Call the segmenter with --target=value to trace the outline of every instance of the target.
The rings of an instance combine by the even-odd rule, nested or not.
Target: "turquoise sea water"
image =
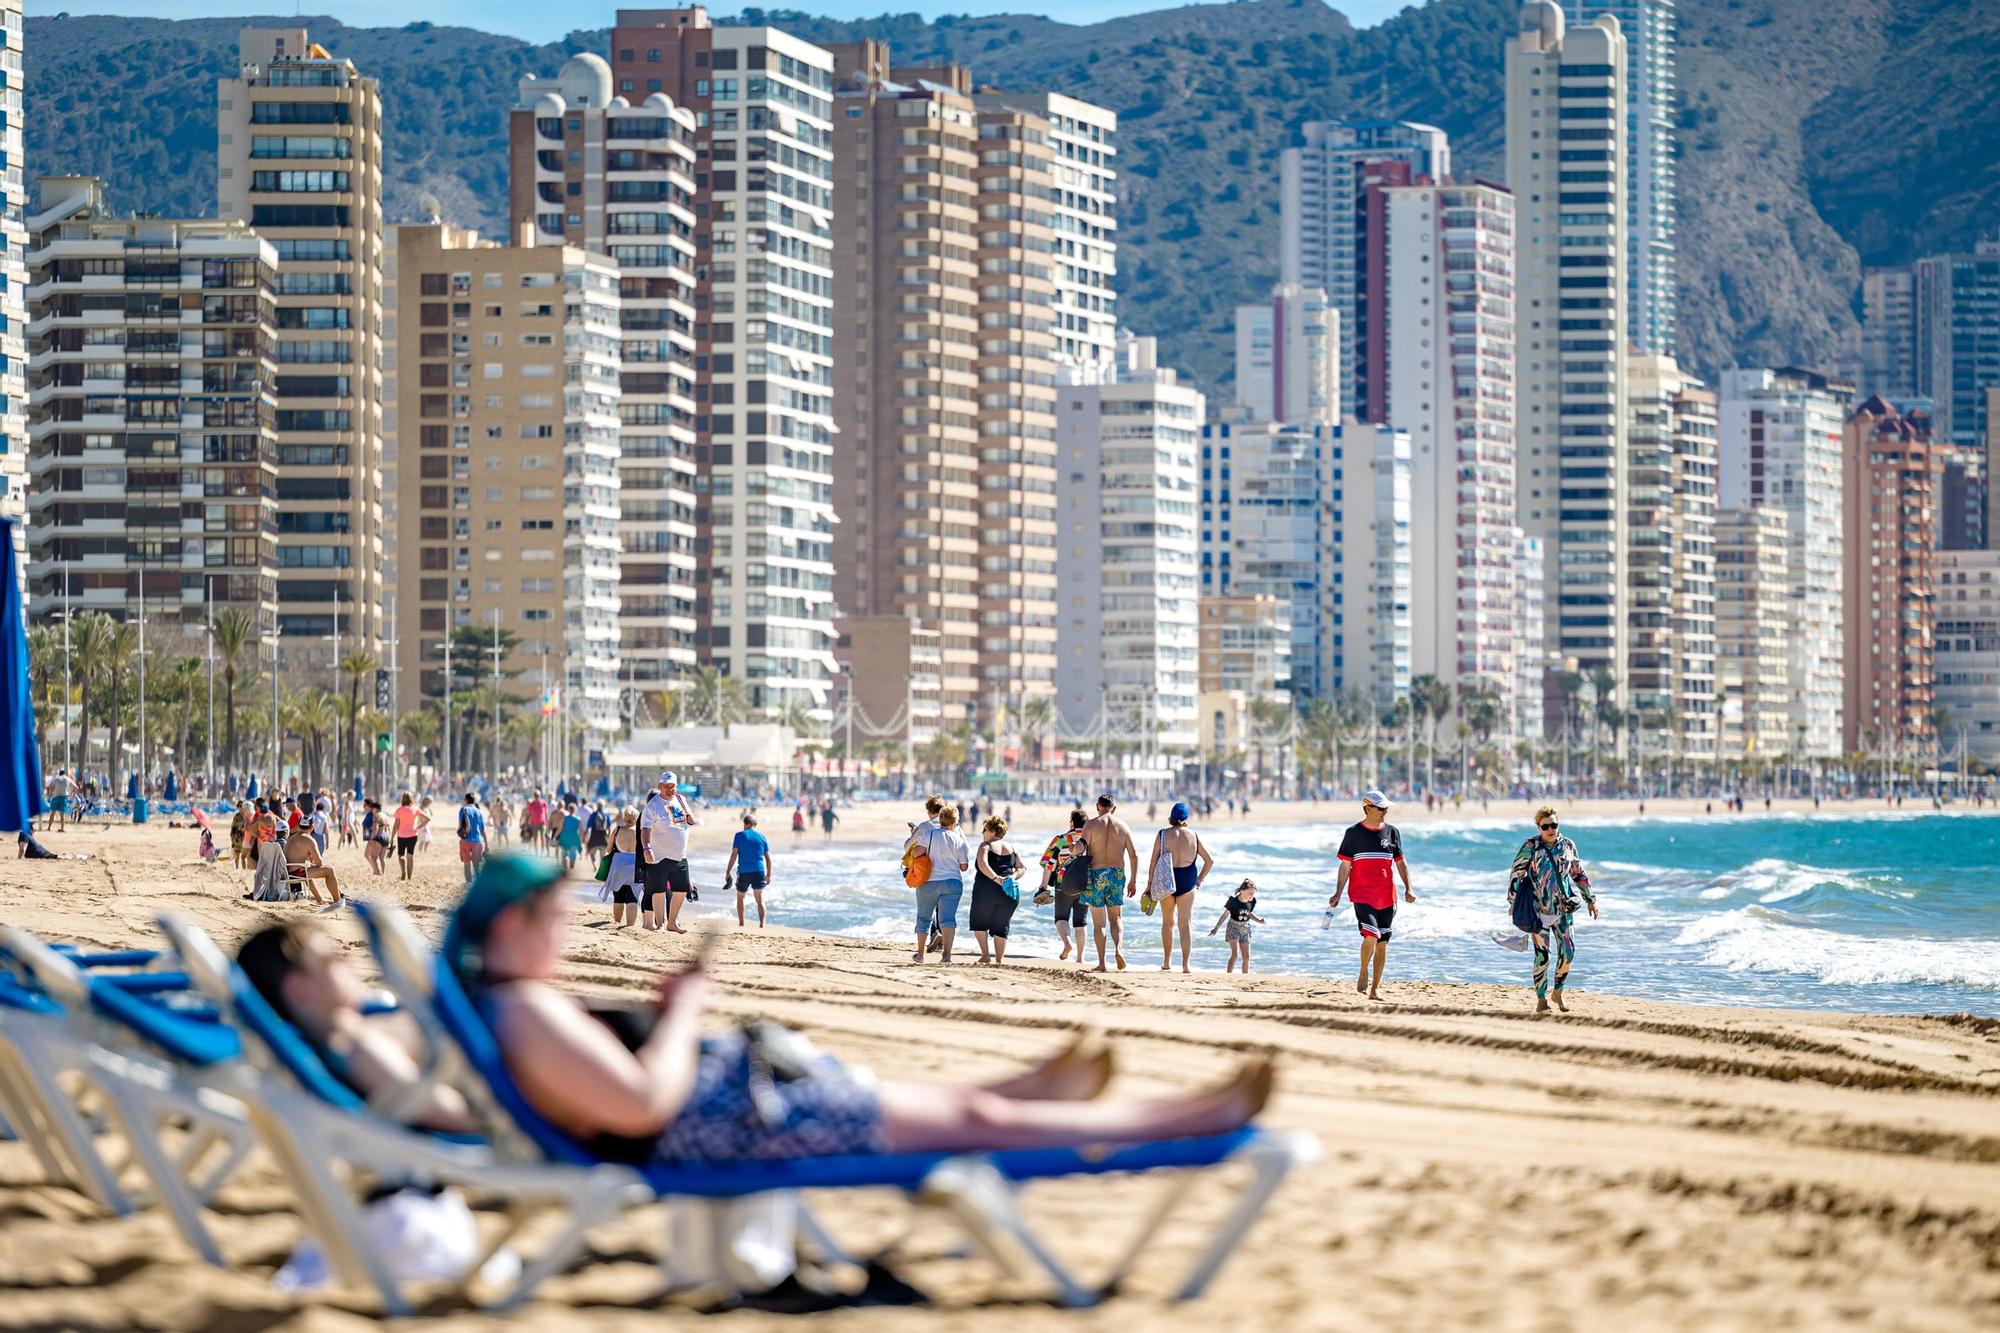
[[[1578,919],[1573,987],[1667,1000],[1867,1011],[2000,1013],[2000,818],[1928,813],[1867,812],[1806,816],[1581,821],[1566,825],[1589,869],[1604,916]],[[1527,982],[1530,960],[1491,941],[1506,928],[1505,885],[1512,856],[1529,829],[1511,821],[1469,819],[1449,824],[1411,823],[1403,835],[1420,901],[1398,908],[1388,976],[1469,982]],[[1343,823],[1284,828],[1223,821],[1202,829],[1219,862],[1198,902],[1196,965],[1222,969],[1227,946],[1203,934],[1221,910],[1222,886],[1250,875],[1261,887],[1255,960],[1260,970],[1339,976],[1350,974],[1357,952],[1351,913],[1344,907],[1331,930],[1321,929]],[[789,832],[772,837],[779,875],[769,900],[776,923],[861,937],[909,941],[914,927],[912,896],[897,874],[896,851],[791,844]],[[1024,902],[1014,924],[1013,952],[1053,956],[1057,946],[1049,912]],[[1035,857],[1062,817],[1053,806],[1020,810],[1016,850]],[[1158,967],[1158,926],[1134,908],[1127,911],[1129,960],[1136,967]],[[694,866],[697,884],[720,885],[723,840],[698,838]],[[722,910],[718,891],[701,904],[704,916]],[[968,936],[959,956],[977,957]]]

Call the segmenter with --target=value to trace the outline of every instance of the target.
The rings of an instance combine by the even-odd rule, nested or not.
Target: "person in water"
[[[824,1056],[787,1031],[766,1024],[703,1036],[703,1019],[714,989],[704,952],[688,970],[664,976],[649,1030],[622,1037],[554,983],[563,959],[572,907],[558,872],[530,858],[506,855],[489,861],[451,918],[442,948],[492,1029],[507,1070],[533,1108],[565,1132],[608,1151],[655,1160],[766,1160],[825,1155],[950,1152],[1067,1147],[1215,1134],[1242,1127],[1270,1097],[1274,1068],[1268,1059],[1254,1060],[1213,1089],[1149,1100],[1094,1100],[1113,1072],[1110,1052],[1084,1040],[1027,1073],[990,1085],[934,1085],[881,1077]]]

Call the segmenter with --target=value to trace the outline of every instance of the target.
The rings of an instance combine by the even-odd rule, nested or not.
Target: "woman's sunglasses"
[[[1545,831],[1554,831],[1560,828],[1559,822],[1547,822],[1539,825],[1539,828]]]

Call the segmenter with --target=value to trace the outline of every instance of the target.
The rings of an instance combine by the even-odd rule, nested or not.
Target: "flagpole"
[[[73,775],[72,731],[74,724],[70,710],[72,685],[70,643],[71,621],[73,614],[70,579],[70,564],[66,559],[63,564],[64,598],[64,635],[63,640],[65,688],[64,695],[64,744],[65,770]],[[86,733],[86,759],[87,755],[87,737]]]
[[[207,602],[208,676],[208,725],[205,749],[206,783],[207,794],[213,799],[215,788],[214,758],[215,718],[214,628],[213,622],[212,585],[205,576],[205,598]]]

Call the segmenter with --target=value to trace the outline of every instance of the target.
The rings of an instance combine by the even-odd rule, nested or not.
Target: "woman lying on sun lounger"
[[[553,864],[519,856],[491,860],[472,885],[449,925],[443,949],[496,1034],[508,1071],[538,1112],[605,1155],[631,1160],[741,1160],[879,1153],[917,1153],[1069,1147],[1217,1134],[1243,1126],[1263,1107],[1272,1087],[1270,1062],[1253,1062],[1214,1090],[1148,1101],[1092,1101],[1111,1075],[1109,1054],[1081,1043],[1035,1070],[990,1086],[932,1085],[884,1079],[839,1064],[787,1030],[763,1023],[705,1038],[699,1029],[713,987],[704,961],[664,979],[653,1021],[621,1032],[552,984],[562,958],[572,898]]]

